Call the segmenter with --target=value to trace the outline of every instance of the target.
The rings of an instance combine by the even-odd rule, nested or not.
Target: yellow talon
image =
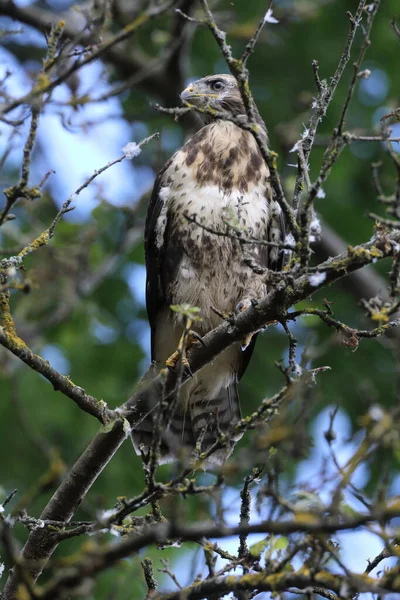
[[[166,367],[170,368],[171,369],[176,369],[177,365],[178,365],[181,354],[181,351],[177,350],[167,359],[165,363]],[[184,367],[190,368],[189,362],[184,354],[182,354],[182,363]]]
[[[179,341],[177,350],[166,360],[165,366],[171,369],[176,369],[181,357],[183,367],[187,369],[191,374],[191,368],[186,356],[186,352],[189,348],[197,343],[201,343],[204,345],[200,335],[190,329],[192,323],[191,319],[187,319],[186,326],[184,331]]]

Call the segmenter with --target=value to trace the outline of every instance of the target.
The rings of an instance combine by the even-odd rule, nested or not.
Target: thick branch
[[[327,571],[321,571],[314,573],[306,567],[296,572],[290,573],[281,572],[276,574],[260,573],[251,573],[240,576],[231,576],[211,578],[178,591],[165,594],[158,594],[153,596],[154,600],[179,600],[183,598],[187,600],[200,600],[208,597],[212,594],[224,595],[230,592],[249,591],[270,591],[274,592],[285,591],[292,587],[303,589],[312,586],[323,586],[340,594],[344,586],[348,585],[348,575],[334,575]],[[351,574],[354,589],[362,591],[381,591],[384,586],[382,580]],[[387,589],[393,591],[400,589],[389,580]]]
[[[112,410],[108,409],[105,401],[99,401],[92,396],[86,393],[84,389],[74,384],[71,379],[61,374],[52,367],[48,362],[38,355],[33,352],[17,335],[13,335],[4,328],[0,326],[0,344],[6,348],[26,364],[46,378],[53,386],[55,391],[59,391],[70,398],[77,404],[79,408],[95,417],[103,424],[105,424],[115,419],[117,415]]]

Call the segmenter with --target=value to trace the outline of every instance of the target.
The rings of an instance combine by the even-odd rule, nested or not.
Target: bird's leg
[[[250,299],[252,300],[246,298],[238,303],[235,310],[235,314],[239,314],[247,310],[251,306],[256,307],[258,303],[256,299]],[[254,332],[247,334],[241,341],[241,347],[242,351],[245,351],[251,343],[253,336],[263,329],[262,328]],[[270,321],[265,324],[265,329],[268,325],[277,323],[277,321],[273,320],[275,321]]]
[[[187,317],[184,330],[178,344],[177,350],[167,359],[165,364],[168,368],[175,369],[178,365],[180,360],[182,360],[182,365],[187,368],[190,374],[192,374],[191,372],[190,365],[187,359],[186,354],[187,350],[196,343],[201,343],[204,347],[204,342],[199,334],[191,329],[192,324],[192,320]]]

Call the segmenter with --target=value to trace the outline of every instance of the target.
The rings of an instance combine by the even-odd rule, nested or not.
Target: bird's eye
[[[213,91],[221,91],[224,87],[224,83],[220,80],[215,80],[210,83],[210,86]]]

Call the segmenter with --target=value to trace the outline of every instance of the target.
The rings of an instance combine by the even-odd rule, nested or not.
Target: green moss
[[[277,168],[277,160],[279,156],[278,153],[274,152],[275,151],[270,151],[270,156],[272,160],[272,164],[274,169],[276,170]]]
[[[148,16],[144,11],[142,14],[137,17],[130,23],[124,27],[123,32],[127,34],[134,31],[141,25],[147,21],[149,17]]]
[[[380,249],[375,246],[373,246],[369,249],[363,247],[359,247],[355,248],[351,246],[348,246],[348,256],[351,258],[361,259],[365,259],[372,262],[373,258],[380,258],[384,257],[384,253]]]
[[[48,89],[51,85],[51,81],[49,77],[44,73],[40,73],[38,77],[35,85],[32,91],[34,93],[41,93],[47,91]]]
[[[20,257],[24,257],[29,254],[35,251],[39,248],[45,245],[49,242],[50,238],[50,235],[49,230],[46,230],[21,251],[18,255]]]
[[[9,300],[9,292],[5,293],[0,293],[0,313],[4,328],[9,337],[16,336],[15,324],[10,311]]]

